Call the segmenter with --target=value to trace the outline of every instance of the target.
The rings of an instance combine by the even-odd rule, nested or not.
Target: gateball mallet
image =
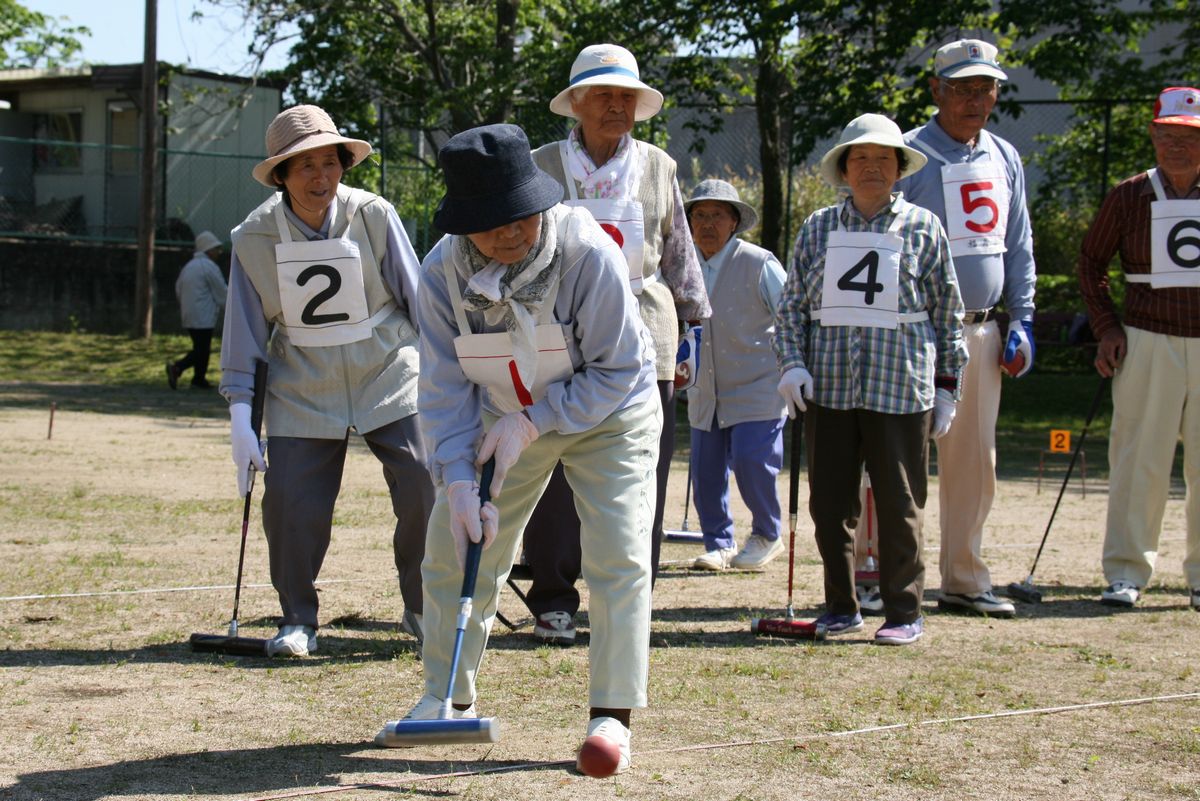
[[[1080,453],[1089,428],[1098,410],[1108,383],[1108,378],[1102,378],[1098,386],[1089,412],[1069,464],[1037,552],[1029,573],[1023,582],[1013,582],[1008,585],[1005,592],[1011,598],[1028,603],[1041,603],[1043,594],[1033,586],[1033,577],[1039,560],[1045,545],[1061,501],[1069,482],[1077,459]]]
[[[249,481],[244,503],[241,530],[241,537],[233,611],[226,636],[194,633],[189,637],[193,651],[214,652],[248,656],[267,656],[267,639],[238,637],[238,620],[241,588],[255,474],[255,469],[252,464],[249,468]],[[256,438],[260,438],[266,392],[267,362],[260,361],[255,365],[254,394],[251,407],[251,425]]]
[[[445,697],[437,719],[404,719],[388,722],[375,738],[375,744],[386,747],[409,747],[423,745],[467,744],[495,742],[499,741],[500,727],[498,718],[453,718],[452,695],[463,643],[465,629],[472,613],[472,602],[483,546],[482,542],[473,542],[468,539],[463,582],[460,596],[456,630]],[[479,493],[481,506],[490,500],[490,488],[495,466],[494,458],[488,460],[482,468]]]
[[[824,640],[826,636],[826,627],[813,621],[796,620],[793,603],[794,571],[794,550],[798,516],[799,474],[800,451],[802,444],[801,432],[803,425],[803,415],[798,413],[792,424],[791,447],[791,457],[789,467],[789,558],[787,603],[785,619],[753,618],[750,627],[752,633],[798,639]]]

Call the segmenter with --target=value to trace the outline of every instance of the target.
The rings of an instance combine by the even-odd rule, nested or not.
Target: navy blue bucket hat
[[[495,124],[475,128],[456,134],[440,149],[439,156],[447,189],[434,215],[433,222],[440,231],[457,235],[483,232],[523,219],[551,208],[563,199],[563,188],[554,178],[537,167],[533,161],[527,136],[520,127],[509,124]]]

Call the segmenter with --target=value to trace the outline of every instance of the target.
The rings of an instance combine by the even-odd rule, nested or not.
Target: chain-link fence
[[[29,238],[54,237],[101,242],[136,243],[138,229],[140,152],[136,147],[0,136],[0,236]],[[1084,101],[1031,101],[999,105],[988,129],[1012,143],[1025,159],[1030,202],[1038,228],[1038,213],[1087,219],[1114,182],[1153,163],[1145,125],[1152,99]],[[210,230],[223,237],[270,193],[249,176],[260,156],[164,150],[159,159],[158,238],[163,244],[189,245],[195,231]],[[678,164],[678,177],[684,193],[706,176],[734,180],[752,200],[757,197],[761,173],[755,108],[747,103],[727,111],[721,131],[705,133],[698,128],[708,114],[701,109],[673,108],[638,129],[638,135],[664,142]],[[443,188],[437,172],[388,155],[385,147],[374,166],[357,169],[347,180],[382,193],[396,204],[419,254],[427,251],[438,234],[430,222]],[[812,181],[812,169],[832,139],[807,154],[793,154],[792,194],[784,229],[794,232],[805,215],[828,198]],[[566,135],[566,122],[553,129],[528,132],[534,147]],[[1060,236],[1060,227],[1044,235]]]

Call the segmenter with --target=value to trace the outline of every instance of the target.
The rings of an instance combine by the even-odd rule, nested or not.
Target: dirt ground
[[[241,517],[222,419],[73,411],[68,403],[58,410],[50,439],[46,407],[0,407],[0,651],[0,799],[226,799],[443,797],[469,799],[1021,799],[1200,799],[1200,615],[1189,610],[1181,566],[1185,548],[1182,486],[1169,499],[1155,581],[1136,610],[1116,612],[1097,603],[1106,496],[1103,482],[1089,474],[1085,497],[1077,477],[1064,497],[1035,577],[1046,601],[1020,607],[1015,621],[938,613],[938,521],[935,477],[926,513],[927,637],[910,648],[880,648],[869,643],[875,622],[860,634],[818,644],[750,635],[749,618],[781,615],[787,597],[787,559],[776,560],[765,573],[699,574],[682,567],[701,550],[694,544],[668,543],[654,601],[649,708],[634,713],[634,769],[612,780],[584,779],[572,767],[586,721],[587,628],[573,649],[537,647],[526,628],[513,632],[497,624],[479,685],[479,712],[501,719],[504,733],[497,745],[386,750],[370,742],[384,720],[402,715],[421,693],[419,649],[398,627],[401,606],[390,550],[390,507],[379,467],[360,442],[352,442],[331,551],[323,569],[321,650],[312,658],[285,662],[192,653],[186,643],[191,631],[223,633],[230,617]],[[1065,461],[1054,461],[1039,494],[1032,480],[1003,480],[984,550],[997,587],[1026,577],[1058,490]],[[269,636],[277,613],[255,504],[240,611],[243,636]],[[806,513],[807,491],[802,481],[796,549],[796,612],[808,618],[821,612],[820,566]],[[666,524],[681,525],[686,464],[677,460]],[[516,597],[507,592],[500,609],[514,620],[528,616]],[[738,503],[738,534],[743,540],[750,520]],[[1001,459],[1036,461],[1037,454],[1001,453]]]

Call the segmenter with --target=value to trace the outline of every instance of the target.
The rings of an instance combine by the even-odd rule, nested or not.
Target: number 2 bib
[[[944,204],[946,213],[945,225],[952,256],[993,254],[1006,252],[1005,239],[1010,198],[1008,179],[1004,164],[999,161],[976,161],[961,163],[951,163],[927,144],[915,138],[913,143],[942,163],[941,172]]]
[[[842,206],[838,213],[838,227],[829,234],[824,264],[821,309],[813,315],[823,326],[851,326],[895,329],[900,324],[898,279],[904,239],[896,232],[900,223],[899,214],[885,233],[843,231],[841,225]]]
[[[370,315],[362,273],[362,266],[358,245],[347,237],[357,206],[348,206],[346,231],[338,238],[314,241],[293,241],[281,202],[274,208],[281,241],[275,247],[280,302],[287,336],[297,345],[307,347],[323,347],[349,344],[369,337],[376,322]],[[392,309],[390,304],[380,312],[385,316]]]
[[[1147,171],[1157,199],[1151,203],[1151,271],[1148,281],[1153,289],[1173,287],[1200,287],[1200,200],[1178,199],[1167,199],[1157,169]],[[1141,276],[1126,276],[1130,281]]]

